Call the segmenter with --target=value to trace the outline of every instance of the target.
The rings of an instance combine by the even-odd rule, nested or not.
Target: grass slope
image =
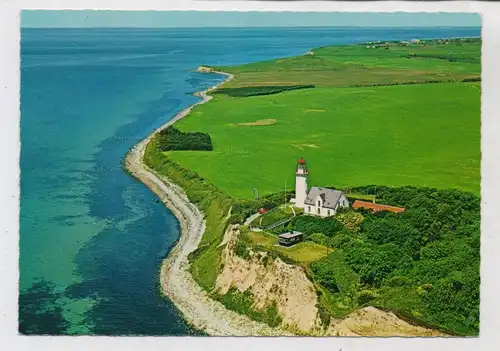
[[[285,183],[293,190],[295,162],[299,157],[306,157],[310,171],[310,183],[314,185],[350,186],[372,184],[396,186],[408,184],[441,188],[458,188],[479,194],[480,175],[480,83],[443,83],[362,88],[321,88],[290,91],[275,95],[234,98],[218,95],[209,103],[195,108],[191,115],[175,124],[181,131],[198,131],[210,134],[214,147],[213,152],[168,152],[169,156],[186,168],[194,170],[231,196],[238,198],[249,198],[253,196],[253,188],[258,188],[260,195],[283,190]],[[243,127],[236,124],[268,118],[278,119],[275,125]]]

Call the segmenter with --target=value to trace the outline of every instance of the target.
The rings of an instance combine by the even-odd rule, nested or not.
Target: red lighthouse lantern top
[[[300,158],[298,161],[298,164],[303,165],[305,165],[306,161],[305,162],[304,158]]]

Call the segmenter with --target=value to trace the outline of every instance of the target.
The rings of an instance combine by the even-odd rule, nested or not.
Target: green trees
[[[191,150],[212,151],[213,147],[211,141],[210,135],[199,132],[182,132],[172,126],[171,126],[158,133],[156,137],[159,149],[163,151],[184,150]]]
[[[293,229],[304,233],[307,235],[317,233],[322,233],[325,235],[330,237],[344,229],[344,225],[333,217],[322,218],[309,216],[300,216],[293,219],[290,225]]]
[[[477,335],[479,327],[480,245],[480,199],[475,195],[456,190],[439,190],[428,188],[406,187],[396,188],[368,186],[353,189],[356,193],[377,194],[377,202],[404,207],[403,213],[356,211],[364,217],[357,230],[347,227],[334,219],[298,218],[292,223],[295,229],[313,234],[308,238],[334,248],[333,254],[311,266],[315,280],[334,296],[330,301],[338,301],[334,298],[343,294],[343,287],[337,283],[343,272],[352,271],[351,278],[355,280],[357,306],[369,304],[393,310],[432,326],[441,328],[449,332],[464,335]],[[331,260],[333,255],[342,256],[343,260]]]
[[[214,93],[227,95],[233,97],[245,97],[263,95],[268,95],[277,94],[286,91],[302,89],[315,88],[315,85],[311,84],[305,85],[293,85],[271,86],[252,86],[248,87],[228,88],[221,88],[217,89]]]

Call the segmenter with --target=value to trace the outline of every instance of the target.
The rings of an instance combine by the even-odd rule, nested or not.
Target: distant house
[[[293,232],[289,232],[285,233],[279,235],[279,244],[283,246],[291,246],[299,242],[303,241],[304,236],[302,232],[294,231]]]
[[[320,187],[311,187],[309,190],[307,185],[308,172],[305,160],[302,158],[298,160],[296,175],[295,198],[290,201],[298,208],[303,208],[305,214],[323,217],[334,216],[340,207],[348,207],[349,203],[343,192],[338,190]]]
[[[390,211],[395,213],[399,213],[405,211],[405,209],[400,207],[397,207],[369,202],[357,200],[353,203],[353,209],[358,209],[363,208],[367,210],[372,210],[373,212],[384,211]]]

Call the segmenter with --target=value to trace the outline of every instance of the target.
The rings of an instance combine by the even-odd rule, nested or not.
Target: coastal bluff
[[[216,71],[211,67],[205,66],[204,66],[199,66],[196,71],[196,72],[205,73],[211,73]]]

